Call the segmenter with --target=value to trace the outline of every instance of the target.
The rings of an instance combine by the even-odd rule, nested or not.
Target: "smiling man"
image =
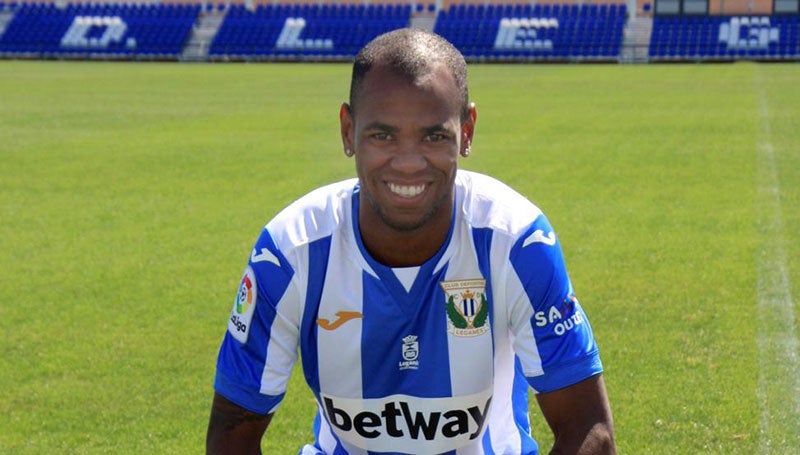
[[[289,375],[301,352],[304,376],[319,405],[312,443],[300,448],[300,454],[538,454],[527,417],[529,386],[556,438],[552,453],[598,454],[615,452],[612,417],[602,377],[602,367],[592,331],[567,275],[559,242],[547,219],[537,207],[501,182],[481,174],[458,170],[458,160],[469,156],[477,118],[477,108],[468,101],[465,59],[446,40],[425,31],[402,29],[378,37],[361,51],[354,62],[350,98],[339,110],[344,155],[355,158],[357,178],[316,189],[282,211],[266,225],[253,250],[238,291],[218,359],[215,391],[207,437],[207,453],[260,453],[260,442],[285,393]]]

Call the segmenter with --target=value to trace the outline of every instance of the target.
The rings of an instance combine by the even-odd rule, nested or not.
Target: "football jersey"
[[[300,357],[306,382],[316,398],[318,413],[313,426],[315,441],[300,449],[300,454],[536,454],[538,449],[530,433],[528,414],[528,387],[536,393],[555,391],[603,371],[593,333],[568,278],[558,238],[540,210],[521,195],[491,177],[459,169],[456,179],[454,211],[448,237],[437,254],[418,267],[394,269],[375,261],[362,244],[358,223],[359,185],[355,178],[317,189],[288,206],[265,226],[253,249],[237,293],[217,364],[215,390],[236,404],[259,414],[274,413],[282,399],[294,364]]]

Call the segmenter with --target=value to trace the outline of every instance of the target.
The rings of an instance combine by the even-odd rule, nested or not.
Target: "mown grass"
[[[318,185],[353,175],[352,164],[341,153],[337,113],[350,85],[347,65],[202,65],[2,61],[0,65],[0,325],[4,339],[0,361],[0,453],[202,452],[211,394],[216,353],[242,267],[262,224],[289,202]],[[762,448],[758,375],[759,359],[756,293],[758,238],[757,145],[768,140],[775,149],[791,294],[800,296],[800,119],[800,68],[796,65],[735,64],[716,65],[585,66],[502,65],[470,67],[471,95],[480,109],[473,154],[462,166],[491,174],[511,184],[543,208],[559,233],[576,290],[590,317],[602,351],[621,453],[753,453]],[[314,402],[297,373],[264,443],[264,453],[293,453],[310,438]],[[797,449],[797,414],[775,415],[770,434],[786,435],[779,448]],[[534,405],[534,432],[546,448],[552,439]],[[761,96],[768,107],[769,137],[765,137]]]

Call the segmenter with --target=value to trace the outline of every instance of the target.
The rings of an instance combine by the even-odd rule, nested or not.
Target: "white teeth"
[[[405,186],[392,183],[388,184],[390,190],[394,193],[403,197],[414,197],[418,195],[423,192],[425,188],[424,184],[413,186]]]

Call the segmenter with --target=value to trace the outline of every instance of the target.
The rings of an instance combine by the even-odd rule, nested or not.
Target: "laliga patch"
[[[228,330],[233,337],[241,343],[246,343],[248,336],[253,315],[255,310],[257,297],[257,285],[254,273],[249,265],[245,271],[239,286],[238,292],[234,300],[232,311],[228,326]]]

